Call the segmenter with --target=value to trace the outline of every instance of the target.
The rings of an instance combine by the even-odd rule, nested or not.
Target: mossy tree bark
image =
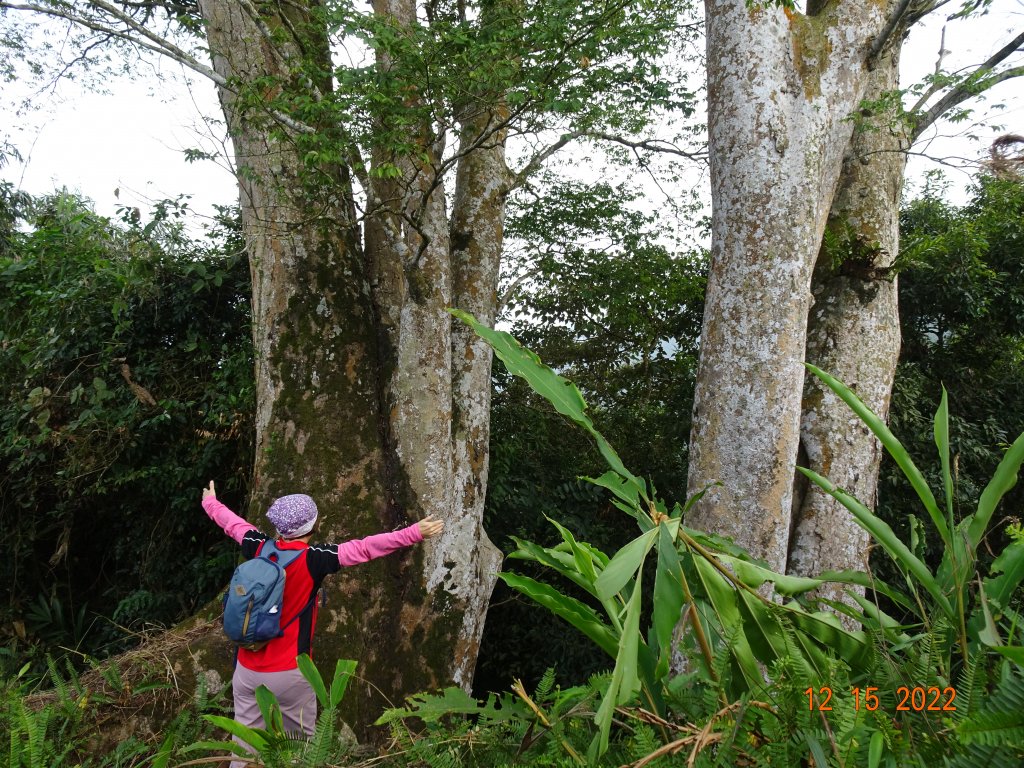
[[[932,124],[964,101],[1004,81],[1024,74],[1023,67],[1003,66],[1024,44],[1024,34],[1017,34],[976,69],[935,81],[909,112],[896,100],[900,46],[910,27],[943,3],[861,2],[851,4],[808,3],[807,14],[708,0],[709,104],[713,204],[712,255],[691,439],[690,492],[722,480],[694,509],[690,523],[729,536],[778,571],[810,576],[827,569],[864,568],[868,538],[835,501],[793,479],[798,450],[809,466],[874,506],[880,455],[877,442],[844,404],[812,380],[806,384],[801,362],[806,358],[853,386],[878,414],[886,416],[899,348],[899,329],[893,261],[898,251],[898,219],[907,149]]]
[[[723,485],[711,489],[692,510],[690,524],[727,535],[776,570],[785,571],[790,528],[792,485],[799,435],[805,337],[812,271],[853,125],[846,118],[860,102],[867,80],[866,50],[885,22],[884,8],[875,2],[829,4],[802,14],[777,8],[752,7],[730,0],[707,0],[707,33],[712,206],[711,260],[695,398],[688,485],[692,494],[717,479]]]
[[[814,302],[808,321],[806,359],[851,386],[874,412],[886,419],[900,346],[896,275],[891,267],[899,249],[899,207],[910,135],[906,121],[879,114],[866,119],[854,135],[843,163],[841,180],[828,222],[829,232],[819,253],[812,284]],[[801,456],[804,465],[825,476],[874,509],[881,447],[869,429],[815,376],[806,377],[801,426]],[[815,576],[824,569],[867,569],[868,536],[844,507],[815,486],[798,482],[795,496],[792,538],[787,567],[789,574]],[[870,74],[866,100],[876,100],[899,87],[898,46],[882,57]],[[840,585],[825,585],[819,595],[832,599],[848,599]]]
[[[912,110],[892,109],[892,96],[899,87],[899,60],[907,29],[938,6],[937,2],[917,6],[895,21],[888,44],[880,49],[872,64],[857,127],[844,159],[840,183],[829,218],[829,233],[819,253],[812,284],[814,304],[809,316],[806,359],[847,383],[876,414],[887,419],[900,344],[895,260],[899,252],[899,212],[908,150],[931,126],[963,102],[1008,79],[1024,75],[1024,68],[999,66],[1024,45],[1024,35],[1018,33],[973,71],[960,73],[946,89],[931,87]],[[808,467],[825,476],[873,509],[876,504],[881,445],[848,408],[813,376],[806,377],[801,426],[801,455]],[[798,480],[794,502],[793,528],[787,565],[788,573],[810,576],[827,569],[866,569],[869,537],[842,506],[818,489]],[[845,591],[826,584],[821,596],[846,601]]]
[[[501,557],[481,527],[487,464],[490,350],[453,333],[448,306],[462,306],[493,322],[508,170],[504,166],[504,132],[459,158],[451,216],[442,164],[444,134],[426,117],[409,123],[404,147],[377,145],[367,168],[343,162],[312,175],[299,148],[302,128],[279,121],[255,99],[270,83],[300,78],[313,50],[328,47],[311,7],[256,11],[232,0],[204,0],[201,5],[215,68],[227,84],[219,92],[235,150],[244,230],[252,264],[257,368],[257,447],[251,517],[257,523],[271,499],[288,492],[309,492],[321,508],[321,539],[339,540],[391,529],[431,514],[446,521],[444,536],[421,547],[339,574],[322,611],[316,645],[317,659],[328,673],[337,657],[359,659],[359,679],[346,699],[348,719],[358,727],[372,722],[382,709],[414,691],[471,682],[486,608]],[[374,11],[400,31],[416,24],[416,4],[407,0],[377,0]],[[354,165],[366,193],[366,211],[360,224],[349,169]],[[462,126],[464,142],[479,137],[479,104]],[[330,98],[330,79],[305,87],[315,100]],[[333,136],[343,156],[348,141],[340,129]],[[382,47],[377,64],[385,69],[394,64]],[[331,135],[332,127],[320,125],[317,133]]]

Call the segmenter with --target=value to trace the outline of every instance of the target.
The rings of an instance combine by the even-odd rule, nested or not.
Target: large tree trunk
[[[792,482],[799,438],[804,351],[812,272],[853,125],[847,119],[862,97],[867,76],[866,53],[871,38],[882,26],[884,9],[873,3],[830,4],[809,17],[769,7],[749,7],[735,0],[706,0],[712,207],[711,262],[695,397],[689,482],[691,493],[718,479],[723,484],[710,491],[690,514],[690,524],[726,535],[778,571],[785,571],[790,529]]]
[[[906,124],[885,113],[868,118],[852,139],[828,224],[829,234],[819,254],[812,285],[814,304],[808,323],[807,360],[842,380],[878,415],[886,419],[900,343],[896,277],[891,268],[899,249],[899,209],[909,137]],[[802,455],[808,467],[825,476],[873,509],[875,504],[881,445],[844,403],[812,376],[806,377],[801,432]],[[787,572],[810,577],[825,569],[867,569],[868,536],[843,506],[815,486],[804,484],[794,498],[794,527]],[[874,102],[898,87],[898,44],[880,59],[870,75],[866,99]],[[824,597],[841,600],[844,590],[829,584],[819,592]]]
[[[464,335],[453,334],[448,307],[457,304],[493,320],[506,182],[503,132],[461,159],[456,177],[455,216],[449,221],[445,182],[439,171],[445,135],[427,123],[410,127],[410,139],[421,151],[398,154],[384,146],[374,152],[373,164],[391,163],[402,171],[399,178],[365,176],[369,206],[362,249],[347,168],[318,169],[314,183],[296,146],[297,133],[259,105],[269,76],[287,80],[296,57],[326,48],[326,37],[298,40],[288,36],[313,29],[292,5],[287,23],[269,14],[255,19],[232,0],[204,0],[201,4],[215,68],[231,85],[219,92],[236,153],[244,231],[253,275],[257,394],[255,490],[250,509],[256,523],[272,498],[288,492],[309,492],[321,508],[322,538],[336,540],[386,530],[430,514],[448,523],[441,540],[340,574],[329,590],[316,641],[317,662],[329,673],[338,657],[359,660],[359,676],[346,699],[346,716],[357,728],[372,722],[386,705],[401,703],[406,694],[447,684],[470,686],[487,604],[501,558],[480,526],[486,481],[489,407],[489,353]],[[193,674],[224,680],[229,675],[230,651],[211,637],[215,626],[193,635],[180,652]],[[379,1],[374,8],[400,26],[416,23],[412,0]],[[272,46],[265,30],[274,29]]]

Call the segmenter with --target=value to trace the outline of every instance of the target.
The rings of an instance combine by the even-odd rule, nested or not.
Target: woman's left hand
[[[444,522],[429,516],[418,522],[419,531],[424,539],[428,539],[440,534],[444,526]]]

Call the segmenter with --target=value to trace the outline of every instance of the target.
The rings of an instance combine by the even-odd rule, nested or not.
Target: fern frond
[[[993,693],[985,698],[980,708],[958,724],[955,730],[966,745],[976,744],[984,746],[1009,748],[1024,754],[1024,677],[1011,672],[1002,679]]]

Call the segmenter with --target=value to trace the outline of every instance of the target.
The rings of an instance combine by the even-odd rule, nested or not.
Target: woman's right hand
[[[211,480],[207,488],[203,488],[202,495],[202,499],[212,498],[216,499],[216,494],[213,480]]]

